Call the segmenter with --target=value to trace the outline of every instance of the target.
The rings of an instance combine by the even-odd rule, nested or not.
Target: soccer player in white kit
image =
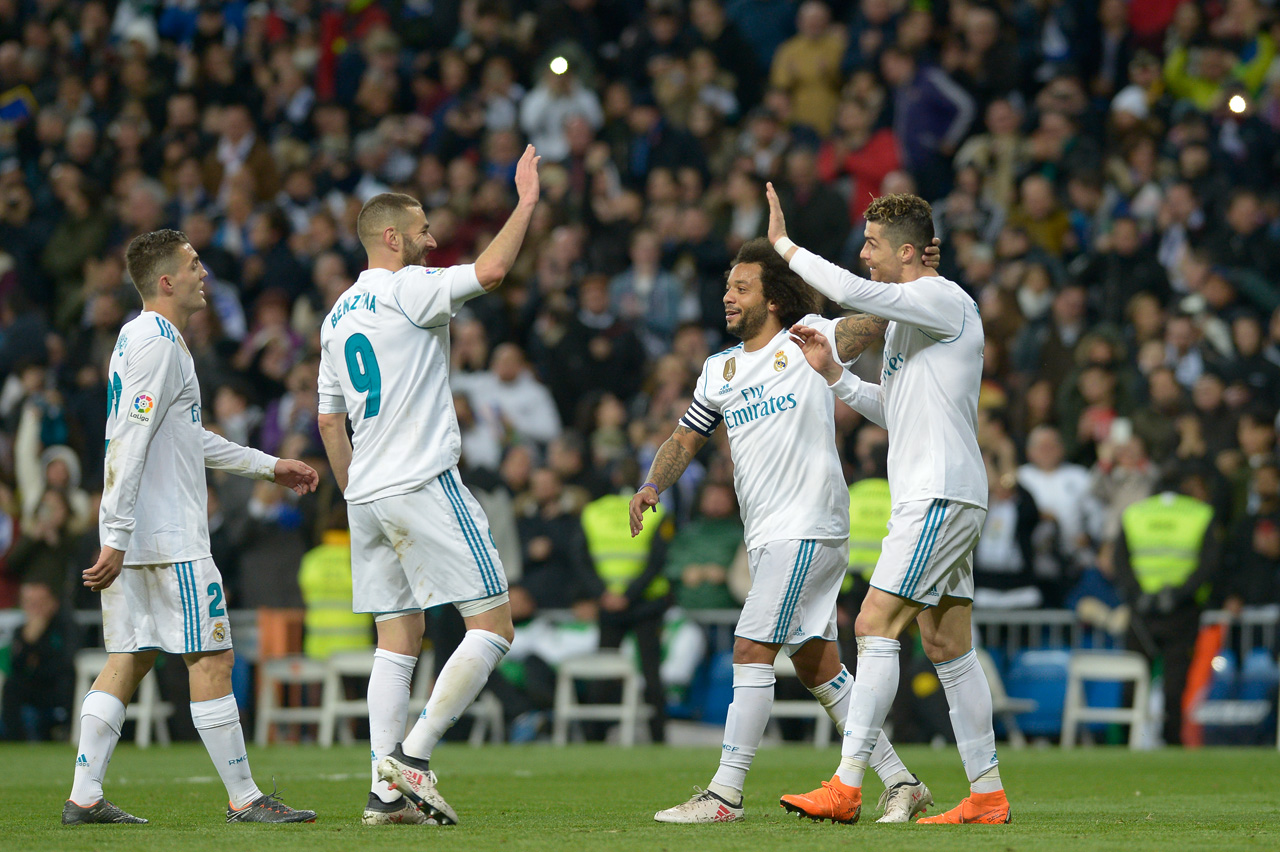
[[[868,206],[862,259],[871,271],[872,280],[863,279],[797,246],[787,238],[781,206],[771,184],[766,187],[770,210],[769,240],[792,269],[823,294],[845,306],[888,319],[880,384],[863,382],[834,361],[830,345],[818,330],[797,325],[791,332],[803,343],[806,358],[841,399],[889,432],[888,472],[893,505],[886,539],[855,625],[858,648],[857,671],[837,775],[811,793],[782,796],[783,808],[817,819],[845,820],[860,809],[862,779],[897,689],[899,676],[899,635],[913,619],[918,623],[924,648],[944,688],[958,745],[972,793],[955,808],[920,823],[1008,823],[1011,811],[999,776],[989,686],[973,650],[971,628],[973,585],[972,555],[985,521],[988,487],[975,427],[985,337],[976,304],[959,286],[922,265],[921,250],[933,240],[932,210],[922,198],[904,194],[883,196]]]
[[[744,243],[729,273],[724,301],[727,330],[743,342],[706,360],[689,409],[655,457],[646,482],[629,503],[633,536],[642,528],[643,515],[678,478],[722,421],[727,431],[744,526],[752,584],[735,631],[733,659],[734,698],[728,712],[719,769],[708,786],[683,803],[655,814],[656,821],[670,823],[732,822],[744,818],[743,785],[770,716],[775,680],[773,663],[780,649],[790,656],[799,677],[842,729],[854,680],[840,662],[836,643],[836,601],[848,564],[849,498],[835,444],[834,400],[823,379],[804,364],[803,351],[788,337],[787,328],[801,320],[830,334],[846,359],[853,359],[884,327],[875,317],[851,317],[834,324],[813,313],[820,305],[815,293],[790,271],[764,238]],[[886,739],[881,735],[874,766],[886,784],[886,819],[903,822],[933,801],[926,787],[908,772]]]
[[[101,551],[94,565],[82,573],[85,585],[101,593],[107,663],[83,701],[79,743],[72,791],[63,808],[62,824],[145,823],[104,799],[102,782],[123,725],[126,705],[161,651],[182,655],[189,671],[192,719],[228,792],[227,822],[314,822],[315,812],[286,807],[275,794],[263,795],[251,776],[237,705],[231,687],[233,652],[222,579],[210,555],[205,467],[219,469],[250,478],[272,480],[303,495],[317,487],[318,473],[298,460],[282,460],[230,442],[202,427],[200,390],[194,364],[182,334],[191,316],[205,307],[202,285],[207,273],[184,233],[165,229],[135,237],[126,250],[126,265],[143,301],[143,313],[123,326],[109,364],[109,404],[104,484],[99,523]]]
[[[377,646],[368,692],[373,783],[362,819],[365,824],[456,823],[459,817],[439,793],[429,761],[434,746],[477,696],[514,637],[505,575],[483,510],[458,477],[461,440],[449,386],[449,321],[465,302],[497,287],[514,264],[539,196],[537,153],[528,145],[514,174],[519,202],[506,223],[474,263],[447,268],[424,268],[422,259],[436,244],[421,204],[410,196],[388,192],[367,200],[357,219],[357,233],[369,257],[369,267],[339,299],[322,323],[318,424],[330,462],[347,502],[352,538],[353,610],[375,613]],[[443,669],[414,729],[405,735],[411,680],[425,629],[424,609],[452,602],[462,616],[468,632]],[[353,437],[348,440],[346,418],[352,421]]]

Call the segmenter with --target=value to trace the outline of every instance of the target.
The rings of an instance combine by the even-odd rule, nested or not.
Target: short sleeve
[[[411,322],[422,328],[431,328],[446,324],[465,302],[485,292],[476,275],[474,263],[444,268],[417,268],[416,274],[397,276],[392,289],[392,295],[399,308]]]
[[[322,414],[342,413],[346,411],[345,401],[340,382],[327,349],[323,349],[321,354],[318,383],[318,411]]]
[[[705,388],[707,383],[710,360],[708,359],[696,384],[692,401],[688,410],[680,419],[680,424],[706,437],[710,437],[723,418],[719,411],[706,395]]]

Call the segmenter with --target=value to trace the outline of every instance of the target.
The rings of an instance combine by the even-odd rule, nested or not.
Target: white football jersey
[[[125,551],[125,565],[155,565],[198,560],[210,556],[205,468],[210,467],[257,479],[273,479],[277,459],[257,450],[240,446],[206,430],[202,423],[199,386],[191,354],[178,330],[160,314],[147,310],[123,326],[109,362],[109,407],[106,429],[106,457],[99,523],[101,544]]]
[[[351,504],[418,490],[459,461],[461,441],[449,383],[449,321],[466,301],[483,293],[472,264],[445,268],[406,267],[394,273],[384,269],[367,269],[339,299],[322,323],[319,383],[319,413],[347,413],[353,423],[353,452],[345,498]]]
[[[835,444],[834,423],[834,398],[824,379],[807,364],[803,354],[784,329],[765,347],[748,353],[741,344],[707,358],[695,389],[693,403],[680,423],[708,437],[722,420],[727,430],[735,480],[748,550],[772,541],[787,539],[847,540],[849,528],[848,494]],[[830,334],[835,324],[812,314],[801,321]]]
[[[866,383],[847,373],[836,386],[841,399],[889,430],[888,476],[894,504],[938,498],[987,508],[988,489],[985,467],[977,441],[977,410],[983,363],[984,334],[977,306],[958,284],[940,276],[925,276],[905,284],[876,282],[858,276],[803,249],[795,251],[790,266],[820,292],[844,305],[888,320],[880,385]]]

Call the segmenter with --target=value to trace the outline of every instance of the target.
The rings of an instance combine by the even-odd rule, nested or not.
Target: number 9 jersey
[[[445,268],[405,267],[395,272],[383,269],[367,269],[339,299],[322,322],[318,409],[321,414],[347,413],[353,425],[352,458],[345,498],[354,504],[416,491],[459,462],[461,443],[449,382],[449,321],[465,302],[483,293],[472,264]]]

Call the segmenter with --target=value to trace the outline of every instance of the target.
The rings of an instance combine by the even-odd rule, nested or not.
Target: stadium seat
[[[368,702],[365,693],[353,699],[347,699],[344,682],[345,677],[360,677],[367,681],[372,672],[374,657],[372,649],[336,652],[325,662],[326,672],[322,694],[318,742],[323,747],[331,747],[336,733],[343,745],[352,745],[354,741],[350,725],[345,723],[352,719],[368,718]]]
[[[1010,744],[1015,748],[1025,748],[1026,739],[1017,721],[1017,715],[1034,712],[1039,704],[1033,699],[1011,698],[1007,693],[998,669],[990,654],[982,647],[975,647],[975,652],[990,687],[993,715],[1001,720]]]
[[[282,706],[280,696],[282,688],[289,685],[313,685],[323,688],[329,671],[325,663],[300,655],[294,655],[266,660],[260,664],[255,741],[258,746],[266,746],[270,743],[273,726],[277,724],[313,724],[320,726],[325,712],[321,706],[302,706],[290,707]]]
[[[153,669],[142,681],[133,699],[126,709],[125,720],[135,720],[135,741],[139,748],[148,748],[154,735],[160,745],[167,747],[170,743],[168,720],[173,713],[173,705],[169,702],[160,700],[156,677]],[[70,739],[72,743],[78,742],[80,723],[80,706],[95,680],[106,664],[108,657],[107,651],[99,649],[86,649],[78,652],[75,657],[76,680]]]
[[[1077,728],[1081,722],[1101,722],[1129,724],[1129,745],[1131,749],[1139,748],[1147,721],[1150,690],[1150,669],[1147,660],[1140,654],[1124,651],[1073,651],[1070,656],[1061,741],[1062,748],[1070,748],[1076,744]],[[1134,683],[1132,705],[1128,707],[1099,707],[1086,704],[1084,685],[1086,681]]]
[[[568,744],[570,723],[582,720],[614,720],[620,722],[620,742],[625,747],[635,746],[640,720],[653,711],[641,702],[642,680],[631,659],[618,651],[600,651],[590,654],[565,660],[559,665],[554,706],[553,743],[562,746]],[[621,680],[623,685],[621,704],[582,704],[577,699],[576,680]]]
[[[1018,715],[1017,724],[1025,736],[1044,737],[1058,736],[1062,727],[1062,713],[1066,693],[1069,652],[1064,649],[1036,649],[1022,652],[1014,655],[1003,681],[1007,694],[1013,699],[1032,700],[1036,702],[1036,710]]]
[[[830,746],[833,724],[824,707],[814,698],[793,700],[774,700],[771,711],[771,718],[790,718],[813,719],[815,723],[814,746],[820,748]],[[790,657],[780,652],[774,660],[775,678],[798,677]]]

